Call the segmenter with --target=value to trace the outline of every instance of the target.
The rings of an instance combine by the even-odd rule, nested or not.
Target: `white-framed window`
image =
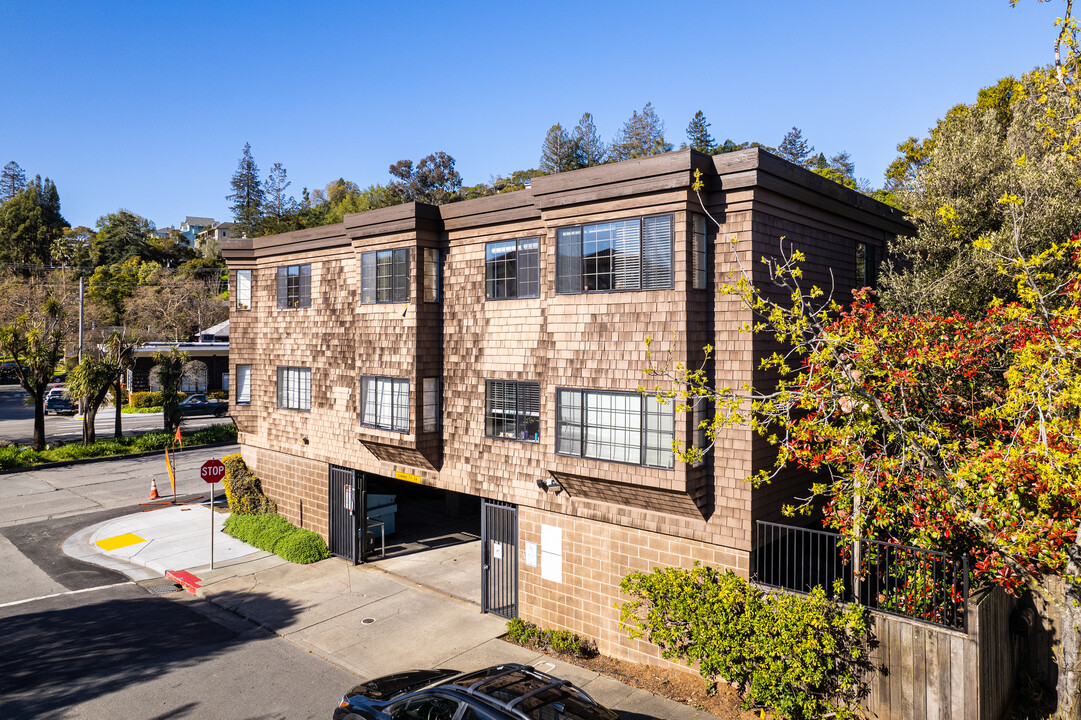
[[[673,468],[674,408],[673,403],[662,404],[655,396],[621,392],[605,392],[559,388],[556,399],[556,453],[668,469]]]
[[[705,216],[694,214],[692,218],[692,289],[703,290],[707,288],[708,277],[707,270],[707,245],[706,222]]]
[[[207,391],[208,371],[207,365],[201,361],[196,360],[190,362],[185,365],[181,381],[180,392],[191,393],[202,393]]]
[[[409,381],[406,379],[364,376],[360,378],[361,388],[361,425],[406,433],[409,431]]]
[[[311,368],[280,366],[277,369],[277,407],[287,409],[302,411],[310,411],[311,405]]]
[[[441,425],[441,379],[437,377],[431,377],[422,379],[422,432],[435,432],[439,430]]]
[[[249,404],[251,396],[250,378],[251,378],[251,364],[237,364],[236,369],[236,404]]]
[[[244,311],[251,309],[251,289],[252,271],[250,270],[237,270],[236,275],[236,309]]]
[[[485,300],[533,297],[539,297],[539,237],[528,237],[487,243],[485,251]]]

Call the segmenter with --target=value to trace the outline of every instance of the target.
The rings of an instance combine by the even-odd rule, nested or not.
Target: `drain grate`
[[[181,587],[176,584],[170,584],[168,585],[161,585],[145,586],[150,593],[158,595],[162,595],[180,591]]]
[[[363,625],[373,624],[376,620],[373,618],[365,618],[361,621]]]

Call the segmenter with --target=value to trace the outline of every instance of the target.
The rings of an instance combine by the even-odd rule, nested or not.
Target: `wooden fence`
[[[871,694],[866,703],[867,714],[880,720],[998,720],[1002,718],[1010,698],[1021,653],[1021,639],[1010,634],[1010,613],[1017,602],[999,589],[974,592],[968,602],[968,633],[889,614],[872,612],[878,646],[872,654],[875,665],[886,668],[872,680]]]

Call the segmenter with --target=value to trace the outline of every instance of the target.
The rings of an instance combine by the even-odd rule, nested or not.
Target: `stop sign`
[[[225,467],[221,460],[215,459],[210,459],[201,466],[200,475],[205,482],[213,484],[219,482],[224,479],[225,473]]]

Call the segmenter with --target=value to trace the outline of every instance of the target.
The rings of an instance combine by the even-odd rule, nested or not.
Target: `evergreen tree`
[[[569,135],[562,125],[557,123],[548,130],[542,148],[540,159],[540,168],[544,173],[552,174],[577,169],[577,160],[574,146]]]
[[[617,134],[611,146],[611,157],[617,161],[650,156],[671,151],[673,146],[664,139],[664,124],[656,114],[651,102],[647,102],[641,114],[635,111]]]
[[[704,113],[699,109],[690,122],[687,128],[687,133],[688,143],[691,148],[700,152],[708,154],[711,153],[714,146],[714,140],[708,130],[710,124],[706,119]]]
[[[460,199],[458,192],[461,186],[461,178],[455,167],[455,159],[444,151],[439,151],[423,158],[415,166],[411,160],[402,160],[390,166],[389,172],[399,180],[389,183],[386,189],[390,195],[386,205],[415,201],[433,204],[443,204]]]
[[[98,218],[96,225],[98,230],[91,241],[91,248],[96,266],[121,264],[131,258],[150,258],[149,236],[154,227],[149,220],[123,209],[116,212]]]
[[[276,220],[280,220],[295,210],[296,202],[294,198],[285,194],[292,181],[288,181],[286,169],[279,163],[275,163],[268,174],[265,185],[266,215]]]
[[[26,186],[26,175],[22,168],[13,160],[4,166],[3,170],[0,174],[0,204],[12,199],[20,191]]]
[[[804,138],[800,129],[795,126],[786,134],[777,149],[777,153],[780,157],[798,165],[807,166],[814,149]]]
[[[576,157],[576,164],[578,168],[590,167],[602,164],[607,161],[608,153],[607,148],[596,129],[592,114],[586,111],[581,117],[571,136],[571,141]]]
[[[855,166],[848,151],[841,151],[830,158],[829,163],[829,167],[838,171],[845,177],[854,179],[855,175]]]
[[[50,264],[52,248],[67,225],[60,212],[60,202],[55,184],[48,178],[42,179],[38,176],[0,207],[0,263],[16,265],[24,273]]]
[[[231,206],[236,224],[233,233],[238,236],[245,235],[254,236],[263,212],[264,198],[264,191],[260,181],[257,166],[252,156],[250,143],[246,143],[236,171],[233,175],[231,181],[233,192],[225,198],[233,202]]]

